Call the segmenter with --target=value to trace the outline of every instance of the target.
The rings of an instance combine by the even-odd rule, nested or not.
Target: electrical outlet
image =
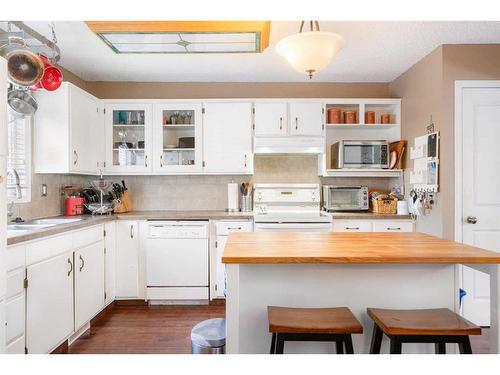
[[[42,184],[41,189],[41,195],[42,197],[46,197],[47,195],[47,186],[46,184]]]

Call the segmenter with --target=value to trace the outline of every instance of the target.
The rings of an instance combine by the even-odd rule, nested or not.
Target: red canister
[[[71,216],[82,215],[84,212],[84,198],[80,197],[67,197],[65,200],[65,215],[67,216]]]

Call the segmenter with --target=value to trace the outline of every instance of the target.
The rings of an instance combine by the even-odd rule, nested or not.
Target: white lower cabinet
[[[413,221],[407,220],[379,220],[381,219],[373,220],[336,220],[334,216],[332,224],[332,231],[335,232],[414,232],[414,225]]]
[[[139,221],[117,220],[116,223],[116,281],[116,298],[139,298],[139,235],[138,231]]]
[[[253,223],[250,221],[218,221],[215,223],[216,231],[215,256],[215,263],[214,267],[215,273],[211,273],[215,281],[213,288],[215,292],[215,298],[225,298],[226,283],[225,270],[225,265],[222,261],[222,257],[229,233],[234,232],[253,232]]]
[[[116,230],[115,221],[104,224],[105,234],[104,244],[105,246],[105,303],[106,306],[113,302],[115,298],[115,279],[116,271],[115,273],[116,253]]]
[[[104,241],[100,241],[75,251],[75,331],[79,329],[104,308],[104,287],[105,283],[104,278]]]
[[[73,289],[73,276],[74,268],[72,250],[27,267],[27,274],[28,284],[26,302],[26,345],[29,353],[46,353],[52,350],[71,334],[74,328]]]
[[[2,354],[6,352],[5,342],[6,342],[5,338],[6,332],[5,325],[6,319],[5,306],[5,302],[4,300],[0,300],[0,354]]]
[[[25,301],[24,294],[21,294],[9,300],[6,304],[6,342],[11,342],[15,339],[24,335],[25,315]]]

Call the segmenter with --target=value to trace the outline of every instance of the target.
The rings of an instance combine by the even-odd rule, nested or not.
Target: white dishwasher
[[[209,256],[208,221],[161,221],[149,220],[147,224],[146,255],[146,298],[152,303],[180,303],[188,301],[208,301],[209,295]]]

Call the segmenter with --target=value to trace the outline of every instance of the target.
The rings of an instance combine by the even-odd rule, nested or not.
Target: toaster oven
[[[364,186],[345,186],[323,185],[323,208],[327,211],[363,211],[369,209],[368,187]]]

